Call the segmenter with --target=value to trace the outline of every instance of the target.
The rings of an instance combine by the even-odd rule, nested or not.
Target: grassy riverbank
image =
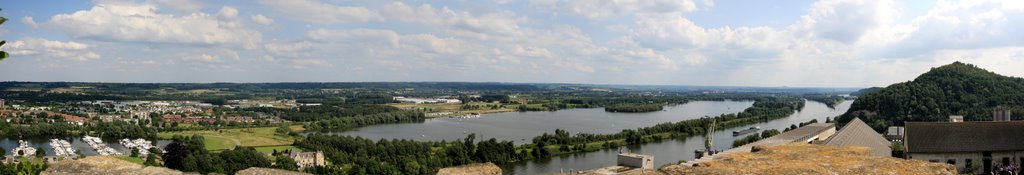
[[[464,115],[472,113],[483,114],[509,112],[515,112],[517,108],[513,105],[506,106],[501,103],[493,102],[489,103],[481,102],[471,102],[466,104],[458,103],[439,103],[423,104],[401,103],[387,104],[402,109],[412,109],[427,110],[427,113],[437,113],[450,112],[450,115],[436,115],[426,116],[429,118],[445,117],[457,115]],[[498,106],[497,108],[493,108],[490,106]]]
[[[246,128],[230,129],[212,130],[190,131],[161,132],[156,135],[161,139],[171,139],[175,136],[185,136],[200,135],[204,137],[204,146],[207,150],[216,151],[231,149],[236,146],[249,147],[255,147],[286,146],[291,145],[295,139],[290,136],[286,136],[274,133],[277,127],[260,127],[256,128]],[[290,128],[292,131],[297,132],[304,130],[301,125],[291,125]]]

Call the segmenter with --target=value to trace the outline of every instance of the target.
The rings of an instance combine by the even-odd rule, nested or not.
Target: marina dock
[[[98,154],[103,156],[114,155],[121,155],[123,154],[109,147],[99,138],[98,137],[84,136],[83,139],[87,144],[95,150]]]

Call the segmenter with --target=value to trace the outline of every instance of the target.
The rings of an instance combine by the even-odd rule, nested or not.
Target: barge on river
[[[759,128],[761,127],[750,127],[750,128],[742,130],[737,131],[733,131],[733,136],[737,136],[744,135],[749,133],[756,132],[761,129]]]

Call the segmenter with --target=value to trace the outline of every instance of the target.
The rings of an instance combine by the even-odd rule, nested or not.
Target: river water
[[[582,132],[603,134],[620,132],[624,129],[632,129],[650,126],[660,123],[678,121],[739,112],[753,105],[753,101],[695,101],[684,104],[666,107],[663,111],[644,113],[617,113],[605,112],[603,108],[570,109],[548,112],[514,112],[490,114],[485,114],[480,117],[463,119],[445,118],[429,119],[422,123],[413,123],[378,125],[363,127],[353,131],[338,133],[343,135],[358,136],[375,140],[383,138],[390,139],[408,139],[422,141],[456,140],[465,138],[469,133],[476,133],[478,141],[493,138],[514,141],[517,145],[531,142],[532,138],[546,133],[553,133],[557,129],[562,129],[572,133]]]
[[[505,174],[543,174],[586,170],[615,165],[618,151],[613,149],[559,156],[546,160],[533,160],[515,164],[505,165],[502,168]],[[788,117],[767,122],[737,127],[713,132],[713,145],[715,149],[722,150],[731,149],[733,140],[744,137],[744,135],[733,137],[732,131],[758,126],[764,129],[776,129],[781,131],[791,125],[816,119],[820,122],[824,122],[826,118],[841,115],[848,110],[853,101],[845,101],[832,109],[821,103],[807,100],[805,107],[800,111]],[[705,136],[694,136],[683,140],[670,139],[659,142],[625,147],[632,152],[654,156],[655,166],[659,167],[664,164],[675,163],[681,160],[694,160],[694,150],[703,149]]]

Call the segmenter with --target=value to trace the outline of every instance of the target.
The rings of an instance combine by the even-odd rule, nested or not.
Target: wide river
[[[373,139],[391,138],[419,140],[452,140],[465,138],[468,133],[476,133],[479,139],[496,138],[500,140],[512,140],[519,144],[529,143],[531,139],[544,133],[553,133],[555,129],[562,129],[574,133],[578,132],[591,133],[615,133],[625,129],[632,129],[650,126],[665,122],[672,122],[703,117],[739,112],[751,106],[754,101],[697,101],[669,107],[663,111],[647,113],[608,113],[601,108],[581,109],[570,109],[551,112],[516,112],[492,114],[486,114],[479,118],[461,119],[440,118],[428,120],[422,123],[412,123],[369,126],[338,134],[357,136]],[[533,160],[515,164],[503,165],[504,174],[542,174],[586,170],[615,165],[618,151],[613,149],[599,151],[564,155],[545,160]],[[788,117],[767,122],[732,128],[714,132],[714,148],[722,150],[730,149],[734,139],[744,136],[733,137],[731,131],[757,126],[763,129],[776,129],[781,131],[788,126],[815,119],[823,123],[826,118],[840,115],[849,109],[853,101],[845,101],[832,109],[821,103],[807,100],[805,107],[801,110]],[[632,152],[655,156],[655,166],[694,159],[694,150],[703,148],[704,136],[696,136],[681,140],[670,139],[659,142],[626,147]]]
[[[378,125],[363,127],[353,131],[344,132],[339,134],[363,137],[375,140],[386,138],[409,139],[423,141],[434,141],[463,139],[470,133],[476,133],[478,141],[491,138],[514,141],[517,145],[531,142],[532,138],[546,133],[553,133],[557,129],[562,129],[572,133],[599,133],[603,134],[620,132],[624,129],[632,129],[650,126],[660,123],[671,122],[730,113],[737,113],[751,106],[754,101],[696,101],[683,104],[667,107],[663,111],[646,113],[617,113],[605,112],[603,108],[569,109],[550,112],[514,112],[490,114],[485,114],[478,118],[457,119],[451,118],[443,118],[429,119],[422,123],[413,123]]]
[[[586,170],[615,165],[618,150],[604,150],[599,151],[560,156],[545,160],[537,160],[503,166],[502,168],[505,174],[542,174]],[[735,139],[744,137],[743,135],[734,137],[732,131],[743,129],[759,125],[762,129],[776,129],[781,131],[793,124],[816,119],[820,122],[824,122],[826,118],[840,115],[849,109],[853,101],[846,101],[832,109],[820,102],[807,101],[805,107],[800,111],[786,118],[769,121],[769,122],[736,127],[719,131],[713,132],[713,145],[715,149],[722,150],[730,149]],[[631,152],[649,155],[654,155],[655,166],[659,167],[664,164],[675,163],[681,160],[694,160],[694,150],[703,149],[705,136],[696,136],[681,140],[672,139],[659,142],[626,147]]]

